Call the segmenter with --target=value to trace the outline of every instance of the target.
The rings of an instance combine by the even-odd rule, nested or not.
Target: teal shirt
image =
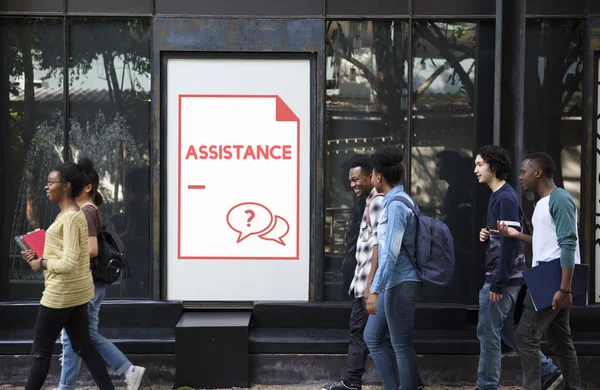
[[[548,261],[558,258],[560,258],[562,268],[573,268],[575,264],[580,262],[578,243],[577,224],[577,210],[574,200],[568,192],[561,188],[556,188],[547,196],[539,200],[536,206],[532,220],[534,228],[532,242],[534,267],[538,262]]]

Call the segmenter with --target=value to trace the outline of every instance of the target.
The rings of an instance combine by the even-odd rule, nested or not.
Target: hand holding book
[[[33,250],[29,249],[28,250],[22,251],[21,254],[27,263],[31,263],[31,261],[35,260],[38,258]]]

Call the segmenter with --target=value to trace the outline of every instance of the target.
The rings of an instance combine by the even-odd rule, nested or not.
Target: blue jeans
[[[518,353],[515,339],[514,312],[517,299],[521,286],[508,286],[504,288],[502,299],[498,303],[493,303],[489,300],[490,290],[490,283],[485,283],[479,293],[479,314],[477,330],[477,334],[480,344],[480,351],[477,386],[478,390],[498,390],[501,368],[501,340]],[[558,367],[540,351],[542,379],[547,379],[556,373]]]
[[[368,346],[373,360],[381,378],[384,390],[397,390],[401,384],[403,389],[411,390],[417,388],[418,379],[417,359],[413,344],[416,301],[417,296],[421,289],[422,284],[417,282],[403,282],[385,291],[385,293],[380,295],[377,304],[377,314],[369,316],[365,331],[365,341]],[[391,342],[386,337],[386,333],[389,328]]]
[[[106,292],[106,285],[99,283],[94,283],[95,291],[94,298],[88,304],[89,332],[91,341],[102,357],[115,372],[120,376],[133,365],[120,350],[111,342],[99,334],[98,328],[100,307]],[[63,361],[59,389],[64,390],[74,390],[81,366],[81,359],[73,350],[69,338],[63,328],[62,335],[63,353],[62,357]]]

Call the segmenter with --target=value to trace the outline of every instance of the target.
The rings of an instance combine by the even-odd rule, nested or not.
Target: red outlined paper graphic
[[[300,231],[300,120],[290,107],[277,95],[202,95],[180,94],[178,98],[178,160],[177,255],[180,260],[298,260]]]

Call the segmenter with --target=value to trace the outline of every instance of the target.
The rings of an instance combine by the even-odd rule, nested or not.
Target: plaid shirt
[[[359,236],[357,242],[356,256],[357,264],[354,277],[350,287],[349,294],[353,293],[356,298],[362,297],[365,291],[368,277],[371,268],[373,251],[377,243],[377,229],[378,221],[382,208],[383,194],[379,193],[373,188],[366,200],[366,204],[360,227]]]

